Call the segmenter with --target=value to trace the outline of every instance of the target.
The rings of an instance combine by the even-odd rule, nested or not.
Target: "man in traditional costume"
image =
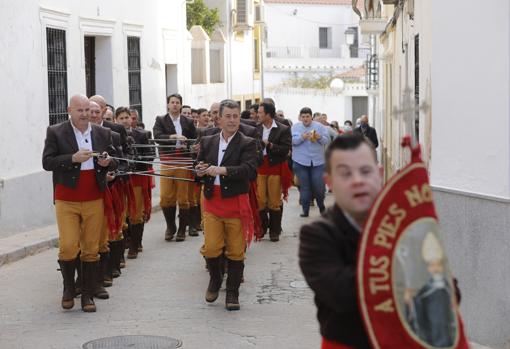
[[[172,160],[189,158],[190,156],[180,155],[178,151],[189,153],[191,143],[187,140],[192,140],[196,138],[196,129],[193,120],[181,115],[182,97],[178,94],[174,94],[167,97],[167,106],[168,112],[166,115],[157,117],[153,129],[153,134],[159,144],[167,146],[175,146],[176,148],[172,150],[168,150],[160,149],[160,157],[162,161],[169,163],[168,166],[162,166],[161,174],[167,176],[190,179],[190,173],[186,166],[180,164],[181,161],[175,160],[176,164],[172,165]],[[192,183],[185,181],[181,181],[177,179],[165,178],[161,178],[160,199],[160,203],[166,222],[165,240],[171,241],[177,232],[176,241],[184,241],[190,218],[189,187]],[[175,222],[177,206],[179,207],[179,226],[177,230]]]
[[[53,172],[54,194],[56,216],[59,233],[59,254],[58,258],[64,282],[62,306],[65,310],[74,307],[76,258],[79,251],[82,268],[82,288],[81,302],[82,310],[86,312],[95,312],[96,308],[93,297],[99,266],[99,239],[104,217],[104,205],[103,196],[106,186],[106,175],[110,166],[115,163],[108,156],[108,152],[114,152],[110,130],[90,123],[90,104],[88,98],[82,95],[75,95],[70,100],[68,110],[70,120],[48,127],[42,159],[44,169]]]
[[[228,273],[226,285],[226,310],[239,310],[240,306],[238,298],[244,267],[245,250],[254,233],[253,216],[249,198],[250,180],[256,178],[257,156],[256,152],[257,147],[254,139],[245,136],[239,131],[240,119],[240,109],[238,103],[232,100],[225,100],[220,103],[221,132],[210,136],[202,137],[196,166],[197,176],[204,177],[204,198],[203,202],[204,230],[205,241],[201,251],[206,260],[210,276],[210,281],[205,296],[206,302],[214,302],[218,297],[222,281],[222,256],[224,248],[228,266]]]
[[[335,204],[326,210],[322,218],[301,228],[299,252],[299,264],[307,282],[315,294],[315,300],[318,310],[317,315],[320,325],[320,331],[323,338],[322,349],[367,349],[371,348],[358,306],[356,283],[357,252],[363,226],[371,206],[382,187],[382,170],[377,163],[375,151],[369,141],[359,135],[337,137],[329,146],[326,152],[326,169],[325,180],[335,196]]]
[[[277,242],[281,233],[282,209],[282,194],[284,198],[288,195],[288,190],[291,184],[292,176],[287,161],[292,145],[292,137],[290,127],[284,125],[275,120],[275,108],[273,104],[264,102],[259,105],[258,114],[260,123],[257,127],[258,131],[261,136],[261,140],[263,157],[263,163],[258,167],[257,186],[257,194],[260,218],[262,227],[262,235],[266,234],[268,228],[271,241]]]

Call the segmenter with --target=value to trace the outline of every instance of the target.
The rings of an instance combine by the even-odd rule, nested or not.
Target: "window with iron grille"
[[[142,106],[141,83],[140,38],[138,37],[127,37],[128,59],[128,69],[129,91],[129,103],[131,108],[138,110],[140,121],[142,121]]]
[[[240,25],[245,24],[247,24],[247,4],[246,0],[236,0],[236,24]]]
[[[47,50],[48,87],[49,115],[49,124],[52,125],[68,120],[67,105],[68,96],[67,81],[66,45],[65,30],[50,28],[46,28]]]

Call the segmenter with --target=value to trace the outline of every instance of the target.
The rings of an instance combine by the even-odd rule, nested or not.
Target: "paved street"
[[[62,348],[68,349],[81,348],[82,344],[93,339],[109,336],[141,334],[173,337],[183,341],[183,348],[319,348],[320,340],[311,291],[307,288],[290,286],[292,282],[303,280],[297,262],[298,228],[318,215],[318,208],[312,208],[311,217],[306,219],[299,217],[300,210],[296,203],[298,193],[293,190],[284,214],[284,233],[279,243],[273,243],[268,240],[252,244],[247,256],[245,278],[240,294],[241,311],[228,313],[224,308],[224,290],[214,305],[205,304],[204,293],[209,279],[199,252],[203,237],[188,238],[181,243],[163,241],[164,225],[161,212],[155,213],[144,235],[144,251],[136,261],[129,260],[122,276],[114,281],[114,286],[108,289],[111,299],[96,301],[98,313],[86,314],[81,311],[78,298],[74,310],[64,311],[60,308],[61,276],[57,269],[56,248],[0,267],[0,348]]]

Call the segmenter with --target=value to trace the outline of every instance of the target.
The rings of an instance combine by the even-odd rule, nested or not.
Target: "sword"
[[[131,171],[127,172],[120,172],[114,175],[117,176],[137,175],[143,176],[156,177],[158,177],[177,180],[189,182],[196,182],[195,179],[191,179],[176,177],[160,174],[154,173],[138,172],[134,171]]]

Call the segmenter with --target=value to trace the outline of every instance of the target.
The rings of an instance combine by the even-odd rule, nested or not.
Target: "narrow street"
[[[62,276],[57,270],[57,249],[52,249],[0,267],[0,297],[2,301],[0,315],[0,348],[30,348],[77,349],[87,342],[98,338],[122,335],[155,335],[176,338],[183,342],[182,348],[287,348],[319,348],[320,342],[312,293],[305,285],[297,261],[298,233],[300,226],[318,216],[318,209],[313,207],[309,218],[299,218],[300,209],[297,203],[297,191],[293,189],[284,211],[283,236],[278,243],[271,243],[267,237],[261,242],[253,243],[247,253],[245,280],[240,292],[241,311],[228,313],[224,307],[224,290],[220,294],[220,298],[211,305],[205,303],[204,294],[209,278],[199,251],[203,237],[189,237],[182,243],[164,242],[164,222],[161,212],[155,212],[144,233],[144,252],[135,260],[128,260],[122,276],[114,280],[114,286],[108,289],[110,300],[95,300],[99,311],[87,314],[82,312],[77,297],[73,311],[63,311],[60,306]]]

